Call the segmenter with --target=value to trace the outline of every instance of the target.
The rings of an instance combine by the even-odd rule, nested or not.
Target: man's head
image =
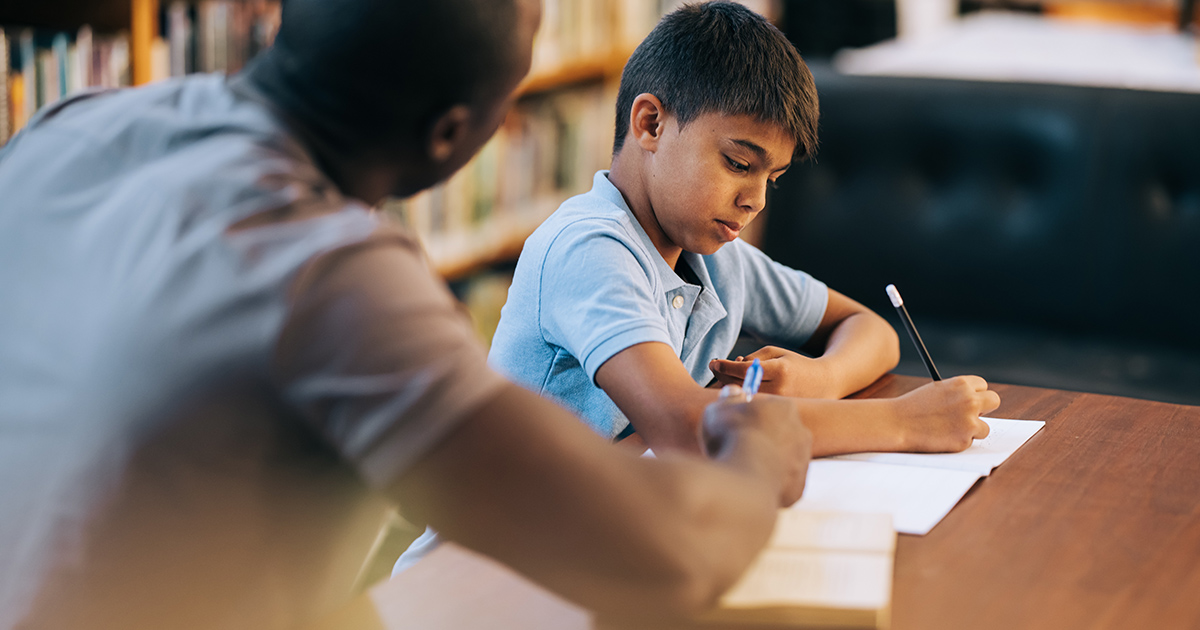
[[[687,6],[665,17],[639,46],[625,66],[618,97],[613,172],[618,189],[626,182],[637,181],[637,197],[630,206],[669,262],[677,249],[708,255],[735,238],[765,205],[766,190],[796,158],[812,156],[816,146],[818,107],[813,78],[794,47],[765,19],[742,6],[724,1]]]
[[[322,142],[335,145],[329,153],[404,163],[402,181],[396,182],[392,194],[409,194],[446,178],[465,163],[499,126],[513,90],[528,70],[533,36],[541,12],[537,0],[444,0],[415,2],[388,0],[288,0],[284,3],[282,24],[274,45],[250,71],[256,83]]]

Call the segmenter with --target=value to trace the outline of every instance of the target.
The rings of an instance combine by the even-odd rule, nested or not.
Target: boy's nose
[[[742,189],[737,200],[739,207],[750,212],[759,212],[764,208],[766,200],[766,182],[761,185],[756,185],[748,186]]]

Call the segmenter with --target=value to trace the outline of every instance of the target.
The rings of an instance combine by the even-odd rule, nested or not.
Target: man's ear
[[[448,160],[455,152],[467,136],[471,119],[471,110],[465,105],[460,105],[453,106],[436,119],[431,129],[428,147],[429,157],[436,163],[442,163]]]
[[[667,114],[660,100],[651,93],[643,93],[635,97],[631,107],[629,128],[633,138],[643,150],[651,152],[655,151],[665,129]]]

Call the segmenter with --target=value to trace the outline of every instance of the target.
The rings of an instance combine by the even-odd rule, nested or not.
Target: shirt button
[[[672,299],[672,304],[673,308],[678,309],[682,307],[684,303],[684,297],[681,295],[677,295]]]

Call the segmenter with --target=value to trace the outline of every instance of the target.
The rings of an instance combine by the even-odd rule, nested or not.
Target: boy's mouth
[[[721,226],[723,235],[727,241],[735,240],[739,235],[742,228],[738,223],[716,219],[716,222]]]

